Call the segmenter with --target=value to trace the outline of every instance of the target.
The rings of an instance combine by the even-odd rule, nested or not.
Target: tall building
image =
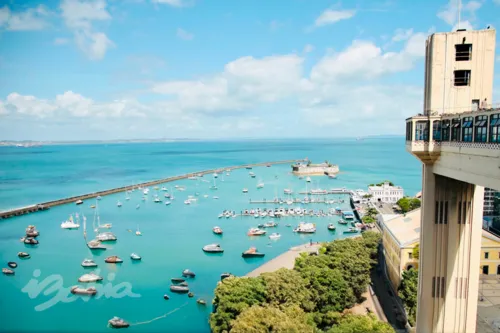
[[[404,197],[404,189],[400,186],[391,186],[389,182],[385,182],[379,186],[380,185],[368,186],[368,194],[372,196],[371,199],[372,202],[395,203],[400,199]]]
[[[420,226],[420,248],[417,332],[458,333],[475,332],[476,326],[483,208],[484,198],[484,185],[500,191],[500,108],[495,108],[492,101],[496,30],[488,29],[477,31],[458,30],[453,32],[432,34],[426,41],[424,108],[423,113],[406,119],[406,149],[423,163],[422,208]]]
[[[483,215],[486,216],[490,216],[494,215],[494,207],[494,202],[495,197],[500,197],[500,192],[490,188],[485,188],[484,200],[484,204]]]

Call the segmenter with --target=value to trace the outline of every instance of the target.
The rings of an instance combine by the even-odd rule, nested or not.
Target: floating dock
[[[126,186],[92,193],[60,199],[32,205],[8,210],[0,212],[0,219],[4,219],[16,216],[32,213],[49,209],[51,207],[70,203],[74,203],[79,200],[85,201],[84,200],[112,194],[127,191],[141,187],[148,187],[184,179],[191,177],[196,177],[199,175],[204,175],[225,172],[225,170],[231,170],[274,165],[295,163],[305,161],[303,160],[286,160],[282,161],[266,162],[220,168],[195,172],[177,176]]]

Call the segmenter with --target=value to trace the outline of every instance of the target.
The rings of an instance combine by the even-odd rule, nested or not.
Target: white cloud
[[[480,1],[472,0],[462,5],[461,10],[461,22],[460,27],[458,25],[459,0],[449,0],[448,4],[439,12],[438,12],[437,16],[449,25],[453,27],[453,30],[460,28],[469,30],[473,29],[471,22],[475,21],[476,15],[476,11],[481,8],[482,4]]]
[[[394,36],[392,37],[392,41],[395,42],[404,41],[411,37],[413,34],[413,29],[411,28],[406,30],[402,29],[397,29],[395,32]]]
[[[6,4],[4,7],[0,8],[0,28],[4,26],[6,30],[15,31],[20,31],[41,30],[47,27],[48,25],[46,18],[49,14],[48,10],[42,4],[34,8],[29,8],[23,11],[12,12]]]
[[[190,33],[186,31],[181,28],[178,28],[177,31],[177,37],[184,40],[192,40],[194,38],[194,34]]]
[[[35,96],[27,95],[24,96],[17,93],[12,93],[7,96],[6,100],[5,105],[12,107],[16,112],[27,115],[37,116],[43,118],[52,115],[53,111],[55,110],[55,106],[45,100],[41,99],[37,99]]]
[[[64,45],[69,43],[69,39],[65,38],[55,38],[53,42],[55,46],[56,45]]]
[[[8,113],[8,112],[5,106],[5,103],[4,102],[0,100],[0,116],[3,115],[9,114]]]
[[[186,6],[188,5],[186,1],[182,0],[152,0],[153,3],[164,4],[169,5],[175,7],[181,7]]]
[[[62,0],[60,7],[62,12],[62,16],[68,28],[72,30],[74,34],[77,46],[86,54],[89,59],[94,60],[102,59],[109,48],[114,45],[104,32],[95,31],[94,26],[95,22],[102,22],[111,20],[111,16],[106,8],[107,5],[105,0],[93,0],[89,1],[75,0]]]
[[[320,16],[316,19],[314,24],[317,28],[318,27],[335,23],[341,20],[343,20],[351,18],[356,14],[355,10],[338,10],[326,9],[326,10],[322,12]]]
[[[314,46],[310,44],[309,44],[305,45],[305,46],[303,50],[303,53],[309,53],[313,51],[314,50]]]

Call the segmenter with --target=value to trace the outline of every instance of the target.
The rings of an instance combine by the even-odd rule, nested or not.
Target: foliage
[[[412,253],[412,255],[414,259],[418,260],[419,258],[419,243],[413,248]]]
[[[377,222],[376,221],[376,219],[371,216],[367,215],[366,215],[362,217],[362,222],[366,224],[373,223]]]
[[[340,317],[337,325],[335,325],[326,333],[394,333],[394,329],[387,323],[382,322],[378,320],[372,315],[359,315],[347,314]]]
[[[364,241],[364,243],[367,249],[370,253],[370,257],[373,259],[377,258],[376,257],[378,252],[378,248],[381,241],[381,234],[377,232],[368,231],[361,234]]]
[[[307,282],[297,271],[282,268],[275,272],[262,274],[266,290],[266,300],[268,304],[281,308],[288,307],[292,305],[297,305],[304,309],[311,311],[315,307],[311,300],[312,295]]]
[[[389,183],[390,186],[394,186],[394,183],[392,181],[386,180],[385,181],[375,184],[369,184],[369,186],[383,186],[385,182]]]
[[[403,213],[406,213],[412,210],[419,208],[421,205],[421,201],[417,198],[404,197],[399,200],[398,200],[397,204],[401,209]]]
[[[301,309],[297,307],[281,310],[271,306],[259,306],[255,305],[243,311],[233,323],[232,333],[257,333],[264,332],[309,333],[307,332],[313,333],[315,331],[314,326],[308,323],[307,316]]]
[[[266,300],[266,292],[263,280],[262,278],[245,278],[231,277],[225,279],[219,284],[215,290],[215,296],[214,300],[216,312],[212,313],[210,319],[210,324],[212,332],[216,333],[225,331],[229,331],[232,321],[242,312],[253,305],[260,305]]]
[[[374,196],[371,194],[365,194],[364,193],[363,198],[370,198]]]
[[[378,215],[378,211],[375,208],[371,207],[369,208],[368,208],[365,214],[367,216],[376,217]]]
[[[413,327],[416,320],[417,301],[418,283],[418,270],[414,269],[409,270],[403,271],[402,280],[400,285],[398,289],[398,295],[402,300],[406,311],[408,315],[408,321]]]

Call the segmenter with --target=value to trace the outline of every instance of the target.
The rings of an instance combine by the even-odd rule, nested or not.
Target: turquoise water
[[[84,243],[82,230],[62,230],[59,225],[71,213],[78,212],[87,216],[90,225],[93,219],[92,201],[86,201],[82,206],[63,205],[47,211],[0,221],[0,255],[3,265],[14,259],[19,265],[14,276],[0,276],[1,331],[105,331],[108,319],[117,315],[132,323],[144,322],[168,313],[164,318],[145,324],[129,327],[129,331],[209,332],[207,321],[212,307],[196,305],[196,299],[201,297],[210,302],[221,272],[243,275],[295,245],[307,242],[330,240],[342,237],[342,226],[337,226],[337,232],[329,232],[325,226],[338,218],[283,218],[276,229],[267,232],[280,232],[283,238],[272,242],[266,237],[247,237],[246,230],[270,219],[247,217],[218,220],[218,214],[225,209],[239,211],[249,208],[276,207],[272,205],[249,204],[249,199],[274,198],[276,191],[281,197],[284,188],[305,189],[306,183],[289,174],[290,165],[254,168],[257,178],[249,178],[247,169],[236,170],[218,181],[218,191],[209,190],[210,183],[188,180],[171,183],[167,186],[184,185],[187,191],[172,190],[176,198],[169,207],[152,202],[153,189],[144,203],[138,190],[132,193],[130,201],[126,201],[124,193],[104,197],[99,204],[101,223],[113,223],[112,231],[119,238],[107,251],[92,255]],[[341,173],[335,181],[324,177],[313,177],[314,186],[325,188],[339,187],[364,188],[370,183],[388,179],[403,187],[410,196],[421,190],[420,163],[405,151],[403,137],[390,139],[270,141],[100,145],[50,146],[35,148],[0,148],[0,210],[154,179],[207,169],[248,163],[309,157],[314,161],[328,160],[340,165]],[[80,266],[81,260],[93,257],[99,265],[99,274],[105,278],[103,285],[108,284],[108,273],[114,273],[113,286],[126,282],[139,297],[84,299],[58,304],[43,311],[36,311],[35,307],[52,298],[56,293],[29,295],[22,290],[37,272],[39,282],[50,276],[60,277],[65,288],[76,285],[78,277],[89,271]],[[176,295],[169,292],[170,278],[179,276],[186,267],[198,274],[189,284],[196,296],[191,299],[184,295]],[[30,248],[18,241],[28,224],[35,224],[40,231],[39,246]],[[312,236],[295,235],[285,224],[297,225],[299,221],[311,221],[317,224],[317,233]],[[221,255],[207,255],[201,251],[203,245],[219,242],[226,251]],[[241,252],[253,245],[266,254],[265,258],[242,259]],[[114,254],[123,258],[125,263],[118,265],[104,264],[104,258]],[[143,258],[142,262],[130,262],[129,254],[137,251]],[[31,260],[19,260],[15,254],[20,251],[30,252]],[[200,192],[197,203],[185,205],[183,200]],[[211,230],[217,224],[225,231],[222,237],[215,236]],[[312,203],[308,208],[325,209],[330,206]],[[139,237],[127,229],[135,230],[138,225],[143,235]],[[256,185],[260,178],[266,187],[257,191]],[[172,297],[167,302],[162,298],[166,292]],[[243,187],[250,189],[248,195],[241,192]],[[124,204],[120,209],[116,205],[118,199]],[[348,208],[348,203],[332,205]]]

